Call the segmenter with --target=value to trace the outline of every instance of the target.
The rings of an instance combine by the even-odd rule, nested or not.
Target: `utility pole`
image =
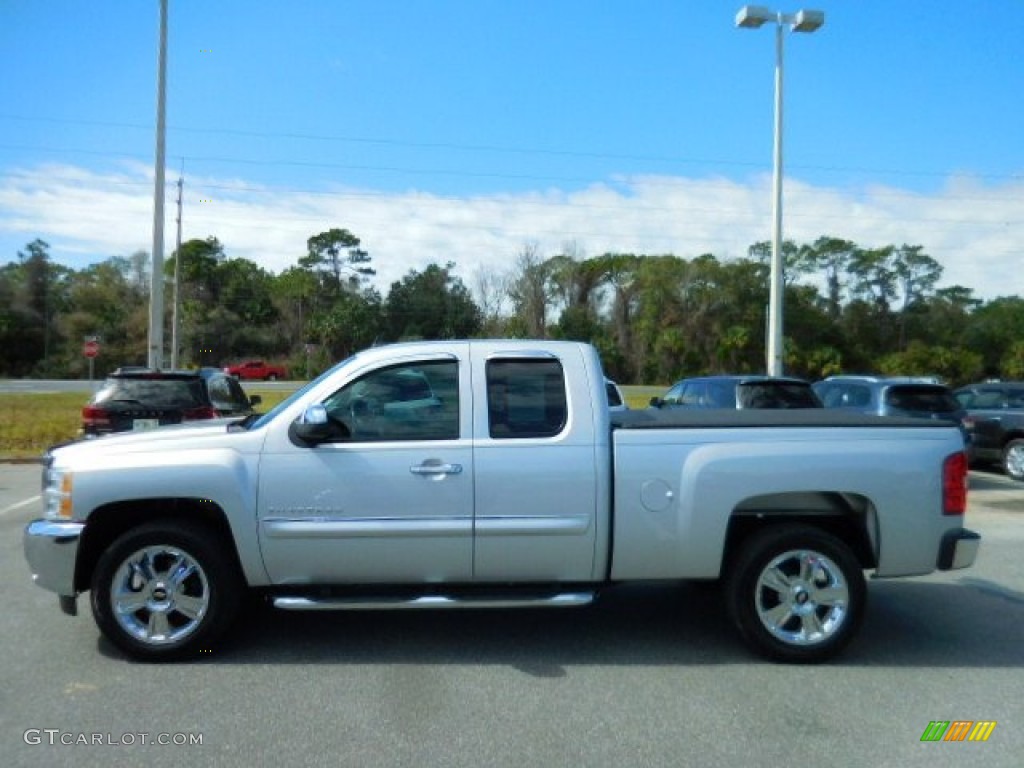
[[[165,140],[166,62],[167,34],[167,0],[160,0],[160,20],[157,87],[157,110],[153,237],[150,291],[148,366],[153,369],[163,369],[164,321],[163,272],[164,228]]]
[[[182,215],[182,201],[183,179],[180,174],[177,184],[178,189],[177,204],[177,217],[176,221],[177,227],[174,273],[173,292],[172,327],[171,368],[176,370],[179,365],[178,355],[179,347],[180,301],[181,251]]]

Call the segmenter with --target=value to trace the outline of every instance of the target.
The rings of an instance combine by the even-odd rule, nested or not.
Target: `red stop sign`
[[[83,355],[87,358],[94,358],[98,356],[99,352],[99,343],[94,340],[89,340],[84,342],[83,347]]]

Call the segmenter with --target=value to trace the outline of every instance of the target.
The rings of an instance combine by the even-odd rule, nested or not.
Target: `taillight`
[[[213,407],[207,406],[202,406],[196,408],[185,410],[182,415],[183,421],[211,419],[218,418],[218,413]]]
[[[946,457],[943,466],[943,515],[961,515],[965,513],[967,504],[968,474],[968,462],[965,452],[958,452]]]
[[[110,426],[111,422],[108,412],[106,410],[92,406],[86,406],[82,408],[82,416],[83,426],[92,427],[106,427]]]

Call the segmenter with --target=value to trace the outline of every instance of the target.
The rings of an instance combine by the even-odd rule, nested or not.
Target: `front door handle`
[[[460,474],[463,469],[462,464],[436,463],[427,462],[420,465],[415,465],[410,467],[410,472],[417,475],[450,475]]]

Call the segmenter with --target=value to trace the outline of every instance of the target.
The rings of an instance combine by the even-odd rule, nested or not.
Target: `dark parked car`
[[[162,371],[131,367],[119,369],[110,375],[82,410],[82,433],[86,436],[96,436],[114,432],[147,429],[190,421],[234,416],[243,417],[252,413],[253,406],[260,402],[259,396],[248,397],[235,378],[217,369],[206,368],[195,371]]]
[[[988,462],[999,463],[1008,476],[1019,481],[1024,481],[1024,381],[993,381],[969,385],[955,391],[954,395],[967,412],[967,428],[972,437],[973,459],[977,462]]]
[[[687,378],[677,381],[661,398],[652,398],[650,406],[658,408],[692,408],[759,409],[820,408],[822,404],[807,381],[790,377],[773,377],[761,375],[718,375],[714,376]]]

